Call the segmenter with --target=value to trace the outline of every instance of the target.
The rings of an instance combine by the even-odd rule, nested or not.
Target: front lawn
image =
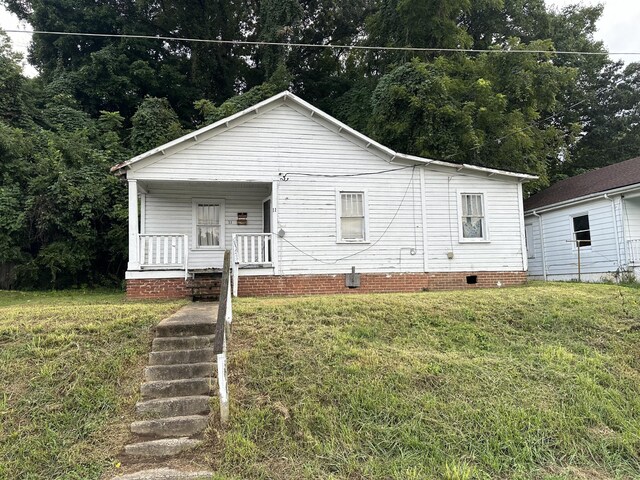
[[[640,290],[608,285],[536,284],[522,288],[414,294],[326,296],[295,298],[234,299],[235,323],[230,352],[232,422],[227,430],[209,430],[212,436],[200,461],[211,462],[220,479],[599,479],[640,479]],[[0,479],[95,479],[114,470],[115,457],[126,440],[153,326],[183,303],[125,302],[120,293],[39,293],[0,292]]]
[[[231,344],[232,424],[222,438],[217,469],[224,478],[258,479],[640,479],[640,290],[609,285],[536,284],[522,288],[433,293],[252,299],[235,300],[235,327]]]
[[[118,453],[128,435],[128,426],[150,342],[150,328],[179,307],[183,302],[151,303],[125,302],[122,294],[93,292],[24,293],[0,291],[0,479],[97,479]]]

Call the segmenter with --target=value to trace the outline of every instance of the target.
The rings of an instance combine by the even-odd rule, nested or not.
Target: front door
[[[263,202],[263,233],[271,233],[271,197],[267,197]]]
[[[267,197],[263,202],[263,233],[271,233],[271,197]],[[272,242],[270,237],[266,243],[266,250],[263,257],[268,262],[272,262],[271,253]]]

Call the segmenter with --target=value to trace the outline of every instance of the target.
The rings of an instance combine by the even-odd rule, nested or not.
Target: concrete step
[[[202,443],[201,441],[182,437],[149,441],[125,445],[124,452],[127,455],[139,457],[165,457],[174,456],[197,447]]]
[[[189,415],[148,420],[136,421],[131,424],[131,432],[135,434],[146,436],[153,436],[158,438],[173,437],[190,437],[204,430],[208,424],[208,416],[196,415]]]
[[[201,395],[208,395],[216,391],[210,378],[194,378],[192,379],[184,379],[146,382],[142,384],[140,389],[142,397],[146,399]]]
[[[182,472],[177,470],[165,468],[161,468],[159,469],[149,469],[121,476],[115,477],[111,480],[212,480],[214,473],[206,471],[192,472]]]
[[[205,348],[201,349],[177,350],[170,351],[154,352],[149,354],[149,365],[166,365],[187,364],[211,362],[215,361],[215,356],[213,348]]]
[[[156,328],[156,337],[186,337],[206,335],[211,335],[215,333],[215,323],[209,322],[202,322],[183,320],[185,321],[167,322],[168,323],[161,322]]]
[[[203,395],[197,395],[195,396],[190,396],[163,398],[141,401],[136,404],[136,409],[138,413],[149,417],[157,418],[183,416],[203,414],[208,414],[210,411],[210,397]]]
[[[204,363],[183,364],[173,365],[158,365],[146,367],[144,371],[144,377],[145,381],[171,380],[199,378],[208,378],[214,376],[215,367],[215,363],[208,362]]]
[[[203,335],[201,336],[179,337],[158,337],[154,338],[152,346],[152,351],[155,352],[177,350],[186,350],[195,349],[210,348],[213,346],[215,335]]]

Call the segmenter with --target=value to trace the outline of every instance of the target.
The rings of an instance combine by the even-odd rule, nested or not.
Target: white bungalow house
[[[289,92],[283,92],[248,109],[114,166],[112,170],[126,178],[129,188],[129,261],[126,275],[128,294],[133,297],[189,296],[196,285],[202,285],[204,274],[221,269],[224,249],[230,249],[238,269],[240,295],[292,294],[367,291],[418,291],[432,289],[511,285],[525,282],[527,266],[523,217],[522,184],[535,176],[428,159],[398,153],[357,132]]]
[[[534,279],[599,281],[612,278],[617,274],[628,272],[640,278],[640,157],[598,169],[561,181],[525,200],[525,224],[529,265],[529,276]]]

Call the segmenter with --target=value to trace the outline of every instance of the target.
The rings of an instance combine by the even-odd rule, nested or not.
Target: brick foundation
[[[499,282],[501,286],[522,285],[526,280],[526,272],[439,272],[435,273],[373,274],[361,274],[361,287],[352,289],[345,287],[345,274],[264,276],[243,276],[239,278],[238,292],[240,296],[303,295],[317,294],[358,293],[413,292],[431,290],[446,290],[496,287]],[[139,298],[166,299],[191,297],[191,289],[187,287],[184,279],[136,279],[127,281],[127,297],[134,299]],[[467,283],[467,276],[476,276],[476,284]]]
[[[126,292],[127,298],[134,299],[174,299],[190,297],[192,292],[187,286],[184,278],[172,278],[170,279],[130,279],[126,281]]]

